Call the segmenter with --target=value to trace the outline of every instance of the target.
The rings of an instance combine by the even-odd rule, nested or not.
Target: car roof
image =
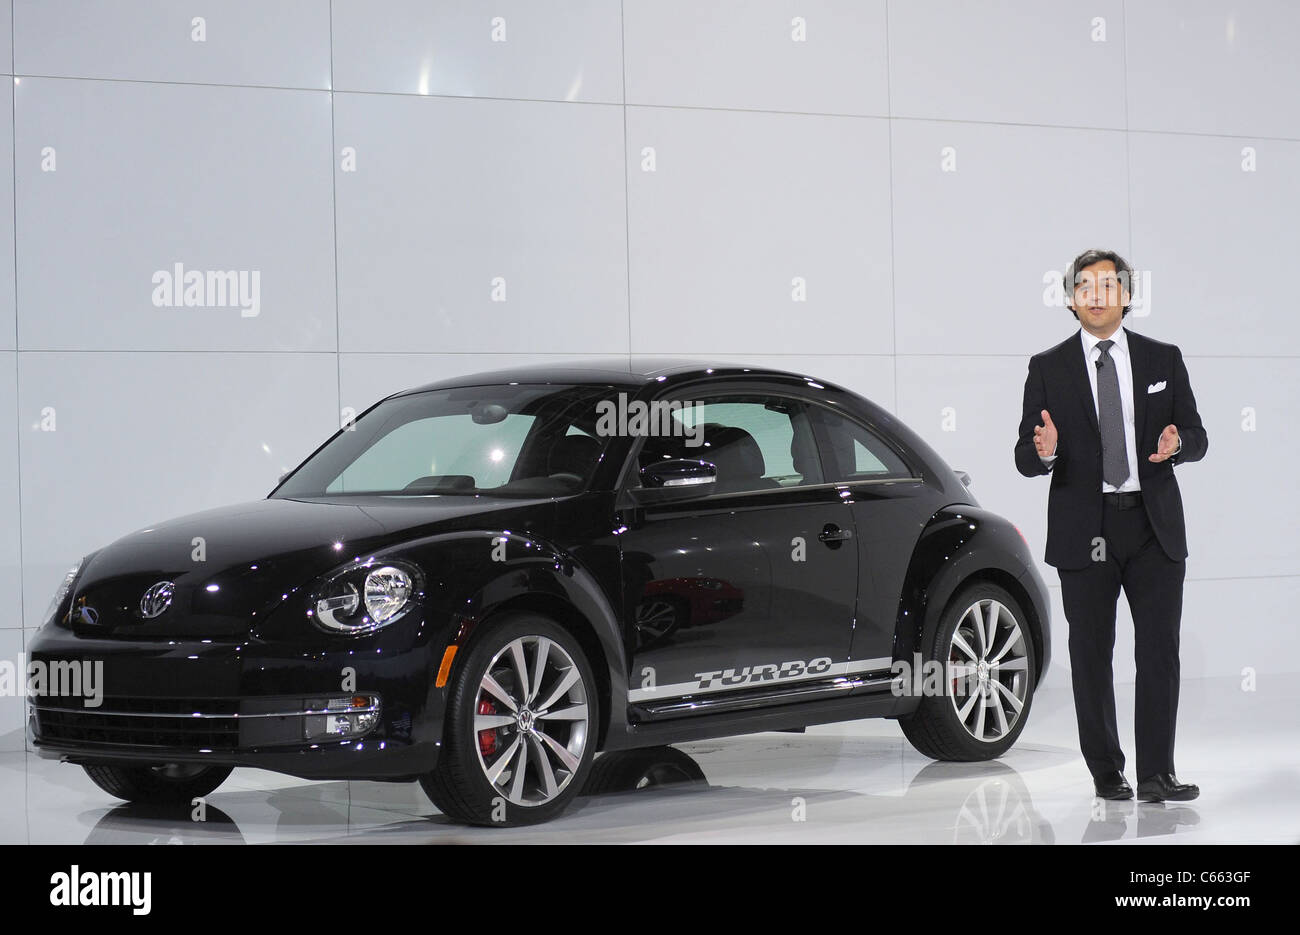
[[[737,376],[803,381],[814,380],[813,376],[754,364],[679,357],[608,356],[603,357],[528,364],[446,378],[395,394],[399,396],[445,388],[518,382],[523,383],[590,385],[608,385],[635,390],[651,382],[681,382],[699,378]],[[817,380],[821,385],[841,388],[822,380]]]

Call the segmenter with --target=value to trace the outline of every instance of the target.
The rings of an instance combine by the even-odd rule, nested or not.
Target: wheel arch
[[[1041,683],[1050,655],[1047,608],[1040,596],[1033,595],[1023,580],[1030,569],[1028,548],[1013,525],[995,514],[966,504],[941,508],[930,519],[915,546],[901,594],[893,659],[910,662],[916,652],[926,659],[945,612],[960,593],[970,585],[985,582],[1004,588],[1017,602],[1025,616],[1035,655],[1035,689]]]
[[[459,620],[459,627],[449,637],[445,652],[456,647],[445,677],[434,690],[444,692],[460,672],[465,647],[488,622],[513,613],[531,613],[546,617],[565,629],[577,640],[591,666],[601,702],[597,727],[597,750],[604,748],[612,724],[625,723],[627,690],[625,639],[619,619],[594,574],[566,552],[535,537],[520,537],[498,532],[504,538],[528,541],[528,549],[522,556],[503,562],[483,561],[471,569],[460,567],[464,584],[443,605]]]

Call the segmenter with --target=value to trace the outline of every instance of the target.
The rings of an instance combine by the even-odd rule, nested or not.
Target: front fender
[[[511,610],[544,614],[571,631],[582,645],[601,684],[601,740],[605,737],[609,723],[626,723],[627,667],[625,645],[619,617],[596,576],[569,552],[534,534],[495,529],[449,532],[405,545],[401,553],[426,568],[438,569],[439,587],[426,597],[426,604],[439,616],[448,616],[454,621],[437,656],[445,661],[449,649],[455,649],[444,677],[440,677],[434,691],[441,691],[458,673],[459,652],[484,620]]]

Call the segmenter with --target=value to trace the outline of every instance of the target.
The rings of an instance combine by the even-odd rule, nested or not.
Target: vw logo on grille
[[[160,581],[151,586],[143,595],[140,602],[140,615],[146,619],[151,619],[159,616],[170,606],[174,592],[175,584],[170,581]]]

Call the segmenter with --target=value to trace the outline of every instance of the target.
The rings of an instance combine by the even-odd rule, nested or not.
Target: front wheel
[[[1023,730],[1031,707],[1036,675],[1034,646],[1021,605],[1004,589],[986,582],[967,587],[951,600],[940,621],[925,673],[912,682],[926,689],[916,712],[898,719],[906,737],[919,752],[936,760],[973,761],[993,759],[1010,748]]]
[[[169,763],[149,766],[94,765],[85,763],[82,768],[96,785],[113,796],[132,802],[159,804],[188,804],[196,797],[205,796],[215,790],[231,773],[232,767]]]
[[[421,784],[437,808],[451,819],[477,825],[505,827],[543,822],[559,814],[582,788],[595,754],[599,701],[594,676],[581,647],[570,633],[546,617],[519,614],[484,623],[484,630],[476,635],[450,687],[442,751],[436,768],[420,778]]]

